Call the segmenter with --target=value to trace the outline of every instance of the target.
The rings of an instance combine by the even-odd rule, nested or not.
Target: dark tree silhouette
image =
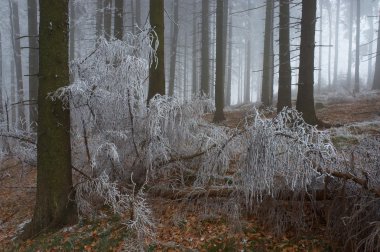
[[[124,12],[124,0],[115,0],[115,4],[114,23],[114,37],[117,39],[122,40],[123,38],[124,28],[123,24]]]
[[[179,29],[178,23],[179,17],[179,1],[175,0],[173,4],[174,4],[174,16],[173,14],[174,22],[173,21],[172,24],[173,30],[172,28],[173,33],[171,39],[170,63],[169,87],[169,95],[172,96],[174,95],[174,87],[176,67],[177,53],[177,45]]]
[[[201,93],[206,94],[204,95],[209,95],[209,89],[210,71],[209,62],[210,58],[209,53],[209,0],[203,0],[202,3],[202,33],[201,54],[201,84],[200,82]]]
[[[63,108],[63,103],[59,100],[55,100],[47,99],[47,95],[61,87],[66,86],[69,82],[68,55],[68,26],[67,22],[68,8],[68,0],[60,1],[40,0],[40,34],[39,38],[40,46],[39,54],[40,74],[40,84],[38,92],[38,112],[37,171],[37,191],[36,202],[33,217],[24,234],[25,238],[56,228],[62,227],[63,225],[75,223],[77,215],[75,206],[72,182],[71,155],[70,130],[70,111]]]
[[[380,51],[380,21],[378,22],[378,26],[377,49],[376,56],[375,71],[373,83],[372,90],[380,90],[380,55],[379,57]]]
[[[297,110],[303,113],[303,117],[306,122],[313,125],[317,124],[318,122],[316,115],[314,104],[314,61],[315,39],[315,33],[317,1],[315,0],[302,0],[302,8],[301,31],[300,59],[299,66],[299,73],[298,90],[296,106]]]
[[[156,53],[157,58],[153,57],[152,59],[152,64],[149,73],[149,82],[148,101],[157,94],[165,95],[165,75],[164,52],[164,0],[150,0],[150,22],[151,26],[154,30],[158,37],[154,37],[152,42],[153,46],[158,40],[159,44]]]

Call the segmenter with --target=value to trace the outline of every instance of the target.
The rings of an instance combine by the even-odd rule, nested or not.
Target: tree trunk
[[[270,98],[271,90],[270,90],[273,85],[270,81],[274,79],[271,77],[272,70],[271,49],[271,45],[273,42],[272,37],[273,39],[273,7],[274,3],[273,0],[266,0],[266,10],[265,27],[264,44],[263,67],[262,85],[261,94],[261,101],[264,106],[270,106],[271,104]]]
[[[198,60],[197,53],[197,21],[196,6],[196,1],[194,1],[193,4],[193,32],[192,51],[192,96],[196,95],[198,91],[197,63],[197,58]]]
[[[136,18],[136,22],[137,26],[141,28],[142,23],[141,20],[141,5],[140,1],[142,0],[136,0],[135,8]]]
[[[251,75],[251,42],[250,38],[247,38],[246,45],[245,65],[245,72],[244,91],[244,103],[249,103],[250,101],[250,93]]]
[[[154,37],[152,43],[154,46],[159,41],[159,45],[157,49],[156,54],[157,58],[152,57],[151,61],[152,64],[150,68],[149,75],[149,80],[148,103],[156,94],[165,95],[165,80],[164,47],[164,0],[150,0],[150,22],[151,26],[155,31],[158,37]]]
[[[231,104],[231,99],[232,79],[232,51],[233,45],[232,41],[233,35],[233,19],[231,15],[230,18],[229,30],[228,39],[228,51],[227,70],[227,76],[226,99],[225,104],[226,106],[230,106]]]
[[[209,95],[209,90],[210,72],[209,59],[210,61],[209,48],[209,0],[203,0],[202,3],[202,33],[201,54],[201,84],[200,82],[201,88],[201,93],[207,96]]]
[[[104,3],[104,35],[107,40],[110,40],[112,33],[112,0],[105,0]]]
[[[11,116],[11,124],[13,128],[15,128],[17,127],[16,123],[17,117],[17,108],[16,106],[12,106],[11,104],[15,104],[17,99],[17,93],[16,95],[17,86],[15,72],[15,63],[13,59],[11,62],[11,93],[10,102]]]
[[[97,39],[103,35],[103,20],[104,16],[103,11],[103,0],[97,0],[96,11],[96,35]]]
[[[349,24],[349,29],[348,33],[349,39],[348,60],[347,73],[347,86],[350,90],[351,89],[352,75],[352,57],[353,39],[353,19],[354,5],[353,0],[349,0],[350,4]]]
[[[356,0],[357,4],[356,23],[356,46],[355,65],[355,78],[354,93],[358,93],[360,90],[360,73],[359,75],[360,69],[360,0]]]
[[[179,27],[178,21],[179,19],[179,2],[178,0],[174,0],[173,5],[174,13],[173,17],[175,21],[171,23],[173,28],[172,31],[173,31],[171,39],[170,63],[170,67],[169,86],[169,96],[173,96],[174,94],[175,75],[177,55],[177,43],[178,39]]]
[[[374,28],[374,23],[373,18],[368,18],[369,30],[370,35],[369,38],[369,49],[368,49],[370,57],[369,56],[368,63],[367,81],[367,85],[369,89],[372,85],[373,81],[373,59],[372,55],[373,51],[374,33],[375,33]],[[374,8],[371,5],[371,16],[373,16],[375,15],[373,11]]]
[[[225,28],[223,27],[224,21],[224,14],[223,16],[224,8],[224,0],[217,0],[216,19],[216,70],[215,93],[215,103],[216,109],[213,120],[215,122],[219,122],[225,120],[224,111],[223,113],[224,103],[224,90],[225,68],[225,51],[224,53],[226,39],[225,38]]]
[[[328,88],[330,89],[332,84],[331,77],[331,72],[332,66],[331,68],[332,48],[332,13],[331,6],[328,10],[329,29],[329,42],[328,59]]]
[[[2,68],[3,64],[2,49],[2,43],[1,30],[0,32],[0,120],[1,122],[4,118],[3,113],[3,97],[2,93],[3,89],[3,73]]]
[[[314,102],[314,60],[315,38],[316,9],[316,0],[302,0],[302,8],[301,31],[300,59],[299,66],[299,73],[298,90],[296,107],[298,111],[302,112],[304,120],[309,124],[314,125],[318,123],[315,111]]]
[[[20,36],[19,11],[18,13],[18,2],[16,1],[9,0],[9,2],[11,13],[11,26],[12,36],[13,50],[16,70],[17,88],[17,98],[18,106],[17,104],[18,117],[16,121],[19,128],[24,130],[26,129],[25,114],[25,110],[23,102],[24,100],[23,76],[22,69],[21,48],[20,43],[20,39],[18,39]]]
[[[39,38],[40,46],[39,54],[40,64],[40,84],[38,92],[38,107],[37,176],[37,191],[36,202],[33,217],[22,238],[27,238],[55,228],[59,228],[65,225],[74,224],[77,219],[72,182],[71,155],[70,132],[70,111],[67,109],[63,109],[63,103],[59,100],[46,99],[47,95],[66,85],[69,81],[68,56],[68,29],[67,25],[68,5],[68,0],[60,1],[40,0],[40,34]]]
[[[337,10],[336,14],[335,29],[335,41],[334,48],[335,46],[334,57],[334,70],[333,85],[336,87],[338,83],[338,67],[339,49],[339,30],[340,12],[340,0],[337,0],[336,5]]]
[[[184,101],[186,101],[188,96],[188,89],[189,91],[188,84],[188,70],[187,72],[188,66],[188,35],[186,32],[185,37],[184,54],[184,62],[183,73],[183,77],[184,97]]]
[[[380,53],[380,22],[378,22],[377,40],[377,48],[376,55],[375,72],[373,82],[372,90],[380,90]],[[380,18],[380,15],[379,16]]]
[[[291,99],[291,75],[290,52],[290,23],[290,19],[289,0],[280,0],[279,36],[279,72],[278,100],[277,107],[277,112],[279,112],[285,107],[292,108]]]
[[[123,40],[123,33],[124,28],[123,24],[124,8],[124,0],[115,0],[115,5],[114,24],[114,37],[119,40]],[[133,17],[133,12],[132,15]],[[134,27],[134,24],[133,25]]]
[[[322,62],[323,54],[322,56],[323,40],[322,32],[323,28],[323,2],[320,0],[319,1],[320,16],[319,19],[319,57],[318,81],[318,92],[322,91],[321,90],[322,82]]]
[[[38,17],[37,0],[28,0],[28,23],[29,45],[29,98],[30,102],[29,109],[30,123],[31,131],[37,131],[37,104],[38,88],[38,84],[39,80],[38,75],[39,70],[38,65],[39,64],[38,59],[38,49],[39,45],[38,40]]]

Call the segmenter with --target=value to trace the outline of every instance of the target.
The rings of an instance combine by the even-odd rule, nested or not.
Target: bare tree
[[[112,0],[104,0],[104,35],[107,40],[109,40],[112,34]]]
[[[354,9],[354,0],[349,0],[350,5],[349,24],[349,29],[348,33],[349,39],[348,60],[347,71],[347,81],[348,88],[351,88],[352,76],[352,57],[353,39],[353,23],[354,17],[353,19]]]
[[[373,81],[372,90],[380,90],[380,53],[380,19],[378,23],[377,42],[376,60],[375,68],[375,72]],[[380,15],[379,16],[380,18]]]
[[[201,82],[200,84],[201,92],[206,95],[209,95],[209,90],[210,72],[209,59],[210,61],[209,48],[209,0],[203,0],[202,3],[202,33],[201,54]]]
[[[356,17],[356,44],[355,63],[355,78],[354,93],[358,93],[360,90],[360,72],[359,74],[360,68],[360,17],[361,13],[360,9],[360,0],[356,0],[357,6],[356,12],[357,10]]]
[[[334,86],[336,86],[338,82],[337,77],[338,79],[338,67],[339,49],[339,32],[340,14],[340,0],[337,0],[336,5],[336,12],[335,31],[335,41],[334,48],[335,46],[334,59],[334,73],[333,82]]]
[[[171,37],[171,42],[170,61],[170,65],[169,86],[169,95],[172,96],[174,95],[174,86],[176,70],[177,50],[177,45],[179,29],[179,2],[178,0],[174,0],[173,5],[174,13],[173,17],[174,19],[172,23],[171,23],[173,30],[172,28],[173,33]]]
[[[117,39],[121,40],[123,39],[124,25],[123,27],[124,9],[124,0],[115,0],[115,4],[114,23],[114,37]],[[134,15],[132,12],[132,16]]]

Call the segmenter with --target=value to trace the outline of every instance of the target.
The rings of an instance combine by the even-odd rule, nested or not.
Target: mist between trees
[[[313,212],[325,220],[327,233],[338,238],[346,249],[371,251],[380,250],[380,221],[379,138],[362,137],[354,146],[337,149],[332,140],[333,130],[320,129],[331,126],[317,119],[314,102],[328,96],[358,96],[363,93],[380,89],[379,35],[378,1],[366,0],[241,1],[205,0],[201,1],[77,0],[54,2],[46,0],[12,1],[1,1],[0,60],[0,116],[1,158],[12,156],[37,167],[37,200],[33,218],[21,237],[28,238],[48,229],[76,223],[77,219],[97,216],[101,207],[107,204],[116,215],[130,213],[124,224],[136,233],[137,250],[144,250],[146,238],[154,239],[155,221],[147,199],[153,197],[180,198],[191,203],[204,201],[204,206],[230,216],[238,227],[242,216],[256,214],[279,235],[290,227],[305,228],[307,219],[303,212],[304,205],[311,206]],[[241,108],[249,108],[246,116],[237,127],[224,126],[225,112]],[[213,113],[213,124],[204,116]],[[267,118],[267,111],[277,115]]]

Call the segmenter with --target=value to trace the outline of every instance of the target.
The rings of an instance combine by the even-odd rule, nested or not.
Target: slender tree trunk
[[[192,94],[193,96],[197,94],[198,90],[197,67],[197,58],[198,60],[197,53],[197,18],[196,9],[196,1],[194,1],[193,4],[193,32],[192,51]]]
[[[378,23],[377,40],[377,47],[376,56],[375,71],[372,88],[372,90],[380,90],[380,20]],[[380,18],[380,15],[379,16]]]
[[[242,103],[243,99],[242,100],[243,94],[243,80],[244,76],[243,67],[244,63],[243,52],[243,47],[239,48],[239,75],[238,92],[238,96],[237,103],[240,104]]]
[[[232,79],[232,51],[233,45],[232,41],[233,35],[233,19],[231,15],[230,17],[229,31],[228,38],[228,51],[227,70],[227,79],[226,96],[226,100],[225,104],[226,106],[230,106],[231,104],[231,99]]]
[[[332,65],[331,67],[332,57],[332,21],[332,13],[331,6],[328,10],[329,29],[329,43],[328,60],[328,88],[331,89],[332,82],[331,79],[331,73]]]
[[[360,46],[360,4],[360,0],[356,0],[357,5],[356,22],[356,46],[355,65],[355,78],[354,93],[358,93],[360,90]]]
[[[318,123],[315,111],[314,102],[314,61],[315,39],[315,27],[317,3],[316,0],[302,0],[302,8],[301,31],[300,59],[299,66],[299,73],[298,90],[296,107],[298,111],[302,112],[304,120],[308,123],[314,125]]]
[[[159,43],[156,53],[157,58],[153,57],[151,58],[152,64],[150,68],[149,75],[149,84],[148,97],[147,101],[149,102],[156,94],[165,95],[165,81],[164,46],[164,0],[150,0],[150,21],[151,27],[156,31],[154,32],[158,35],[152,40],[153,48],[156,43]]]
[[[59,100],[46,99],[47,95],[66,85],[69,81],[68,56],[68,29],[67,25],[68,5],[68,0],[58,1],[40,0],[40,35],[39,39],[40,45],[39,55],[40,63],[40,84],[38,92],[38,122],[37,161],[38,165],[37,170],[37,194],[35,207],[33,217],[24,234],[23,238],[27,238],[68,224],[74,224],[77,219],[72,182],[71,155],[70,130],[70,111],[63,108],[63,103]]]
[[[263,67],[262,85],[261,92],[261,101],[264,106],[271,106],[270,97],[271,92],[270,88],[272,87],[271,81],[274,78],[271,78],[272,68],[271,61],[272,63],[271,56],[271,45],[273,42],[272,37],[273,39],[273,7],[274,3],[273,0],[266,0],[266,10],[265,27],[264,44]]]
[[[370,28],[369,34],[370,32],[369,41],[369,52],[370,56],[368,60],[368,64],[367,83],[368,88],[370,88],[372,86],[373,80],[373,57],[370,55],[373,53],[373,49],[374,33],[375,33],[374,28],[374,23],[373,18],[368,18],[369,30]],[[374,16],[373,8],[371,6],[371,16]]]
[[[142,24],[141,17],[141,0],[136,0],[135,8],[136,18],[136,22],[137,26],[141,28]]]
[[[280,0],[279,36],[279,60],[280,64],[279,69],[279,80],[278,95],[277,112],[279,112],[285,107],[292,108],[291,99],[291,75],[290,52],[290,23],[290,17],[289,0]]]
[[[188,66],[188,35],[186,32],[185,37],[184,54],[184,62],[183,73],[183,77],[184,95],[184,101],[186,101],[187,100],[189,87],[188,86],[188,70],[187,72]]]
[[[12,104],[15,104],[17,99],[17,95],[16,93],[17,87],[15,69],[15,64],[14,60],[12,60],[11,65],[11,95],[10,100],[11,100],[10,104],[11,114],[11,124],[13,128],[15,128],[17,127],[16,123],[17,119],[17,108],[16,106],[12,106]]]
[[[32,131],[37,131],[37,106],[38,88],[38,84],[39,80],[38,75],[39,70],[38,49],[39,45],[38,40],[38,13],[37,0],[28,0],[28,23],[29,45],[29,97],[30,103],[29,107],[30,125]]]
[[[174,12],[173,19],[174,17],[174,22],[172,22],[172,31],[173,31],[171,39],[170,63],[170,67],[169,86],[169,96],[173,96],[174,95],[175,73],[176,69],[177,51],[177,44],[178,40],[179,26],[178,22],[179,18],[179,2],[178,0],[174,0],[173,5]]]
[[[22,68],[22,63],[21,52],[20,39],[18,39],[20,36],[19,11],[18,13],[18,2],[16,1],[9,0],[9,3],[11,11],[11,26],[12,36],[13,50],[16,70],[17,88],[17,102],[19,103],[17,106],[18,113],[17,126],[18,127],[24,130],[26,129],[26,121],[24,103],[23,105],[24,97],[23,77]]]
[[[335,87],[337,86],[338,82],[338,67],[339,49],[339,30],[340,12],[340,0],[337,0],[336,5],[336,9],[337,9],[336,13],[335,30],[335,43],[334,48],[335,46],[334,57],[334,72],[333,83]]]
[[[223,113],[224,103],[224,90],[225,68],[225,43],[226,41],[224,32],[226,31],[223,25],[225,22],[223,19],[227,17],[223,15],[224,9],[224,4],[227,4],[222,0],[217,0],[216,19],[216,70],[215,93],[215,101],[216,109],[213,120],[215,122],[219,122],[225,120],[224,111]]]
[[[209,0],[202,0],[202,27],[201,60],[201,84],[200,82],[201,88],[201,93],[207,96],[209,95],[209,90],[210,72],[209,59],[210,61],[209,48]]]
[[[353,0],[349,0],[350,4],[349,24],[349,30],[348,34],[349,38],[348,60],[347,73],[347,86],[350,90],[351,89],[352,75],[352,61],[353,35],[353,20],[354,4]]]
[[[104,35],[107,40],[110,40],[112,33],[112,0],[105,0],[104,3]]]
[[[119,40],[123,40],[124,28],[123,24],[124,10],[124,0],[115,0],[115,4],[114,23],[114,37]],[[133,12],[132,15],[133,17]]]
[[[251,42],[250,38],[247,38],[246,45],[245,65],[245,73],[244,92],[244,103],[249,103],[250,101],[250,94],[251,76]]]
[[[1,32],[0,33],[0,121],[2,121],[5,117],[3,115],[3,93],[2,95],[3,87],[3,73],[2,69],[3,65],[2,45],[2,41]]]
[[[322,91],[321,90],[322,82],[322,62],[323,54],[322,56],[323,40],[322,32],[323,30],[323,2],[320,0],[319,1],[319,8],[320,12],[319,23],[319,57],[318,81],[318,92]]]
[[[131,23],[132,33],[135,34],[136,21],[135,20],[135,9],[134,0],[131,0],[131,19],[132,19]]]
[[[70,25],[69,36],[69,59],[70,61],[74,60],[75,56],[75,29],[76,31],[75,22],[76,17],[75,8],[75,2],[74,0],[70,0],[69,3],[69,21]],[[72,78],[71,81],[73,81]]]
[[[98,38],[102,36],[103,34],[103,25],[104,21],[103,20],[104,16],[103,11],[104,13],[103,6],[103,0],[97,0],[96,11],[96,37]]]

